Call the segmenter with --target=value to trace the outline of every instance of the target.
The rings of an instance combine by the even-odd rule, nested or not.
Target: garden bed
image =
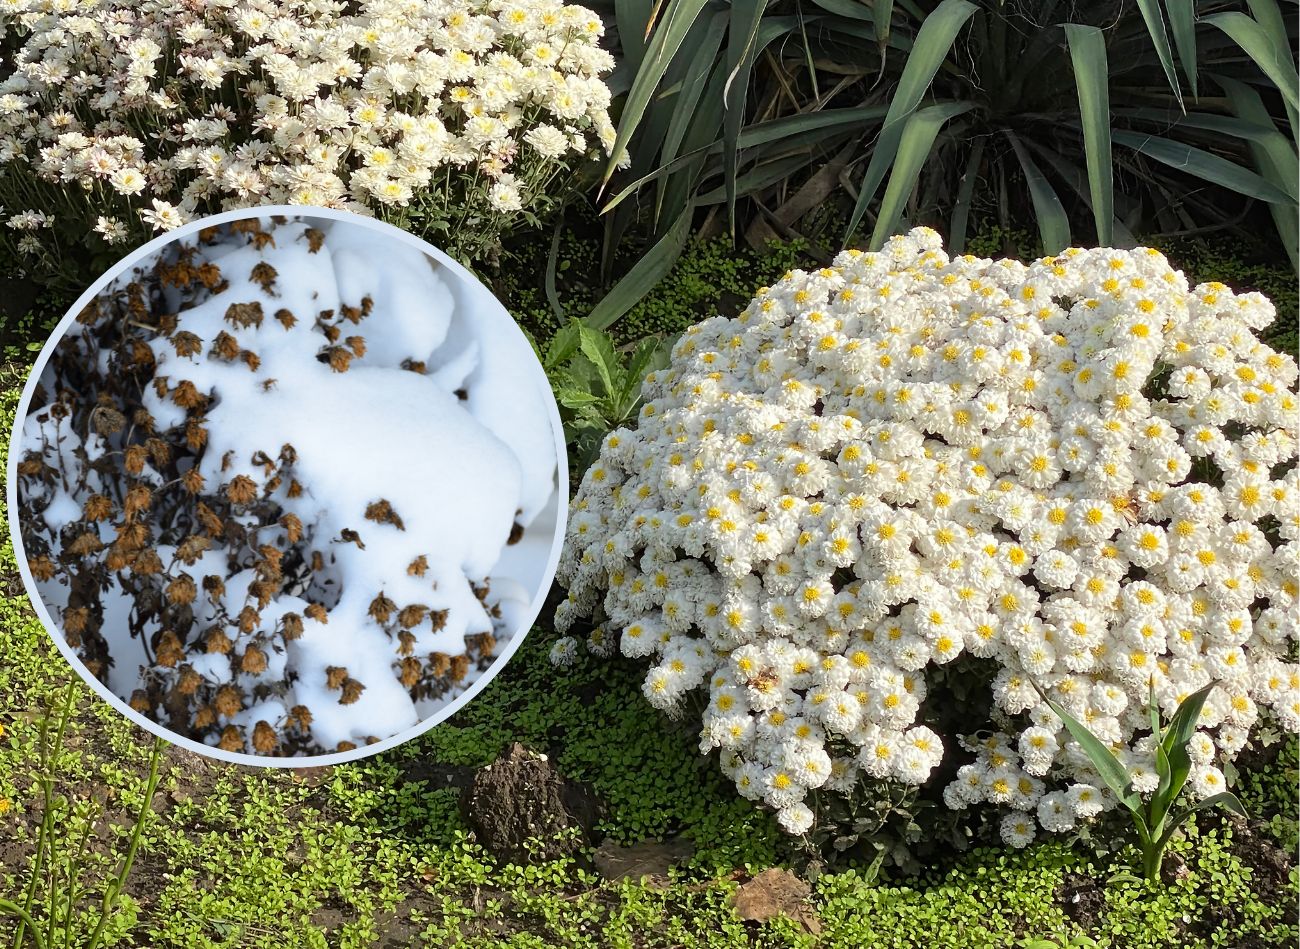
[[[427,946],[974,946],[1250,947],[1295,944],[1300,880],[1295,866],[1297,749],[1295,738],[1280,739],[1261,752],[1237,788],[1251,817],[1249,827],[1208,814],[1172,845],[1168,878],[1154,887],[1131,877],[1132,848],[1112,849],[1110,825],[1096,827],[1087,840],[1053,839],[1016,852],[981,843],[964,853],[952,852],[917,875],[873,874],[866,860],[823,863],[791,843],[769,816],[739,798],[713,763],[699,756],[690,726],[671,722],[642,701],[639,672],[632,664],[584,659],[559,672],[548,662],[546,635],[539,629],[475,703],[420,739],[365,762],[282,774],[218,763],[175,749],[166,754],[154,810],[114,933],[118,945],[300,947]],[[669,852],[643,879],[607,879],[588,849],[534,865],[502,865],[475,839],[462,815],[459,786],[515,742],[547,755],[559,773],[590,788],[601,807],[591,838],[607,851],[647,841],[672,840]],[[31,757],[42,714],[59,701],[70,674],[29,609],[7,544],[0,560],[4,663],[0,663],[0,820],[6,827],[0,861],[6,891],[20,881],[39,813]],[[84,875],[99,880],[115,861],[149,766],[146,737],[78,684],[65,756],[56,769],[60,793],[74,803],[64,831],[77,840],[86,822],[75,815],[80,799],[98,795],[117,819],[91,827]],[[772,280],[799,258],[797,248],[776,248],[770,257],[731,257],[702,246],[693,248],[664,286],[623,327],[630,337],[649,328],[670,331],[713,310],[724,293],[747,298],[755,284]],[[737,890],[770,867],[788,868],[811,884],[808,902],[775,903],[786,915],[743,920],[735,907]],[[511,297],[524,324],[543,336],[549,310],[532,287],[514,287]],[[1209,280],[1215,266],[1259,280],[1285,278],[1226,259],[1201,263],[1193,277]],[[24,369],[10,365],[3,395],[7,430]],[[1279,299],[1278,337],[1294,326],[1294,296]]]

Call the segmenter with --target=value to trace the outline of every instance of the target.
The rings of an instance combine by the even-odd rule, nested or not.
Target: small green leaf
[[[546,352],[545,366],[548,370],[560,367],[569,361],[578,350],[581,321],[573,318],[556,333],[548,344]]]
[[[555,391],[556,400],[565,407],[577,409],[600,401],[599,397],[585,390],[569,388],[562,388]]]
[[[595,368],[606,396],[612,396],[617,392],[616,381],[619,371],[619,365],[611,337],[604,331],[594,329],[584,324],[579,325],[579,345],[583,354]]]
[[[625,410],[639,398],[641,387],[645,376],[663,348],[663,343],[661,339],[651,337],[641,340],[629,360],[623,375],[618,397],[620,410]]]

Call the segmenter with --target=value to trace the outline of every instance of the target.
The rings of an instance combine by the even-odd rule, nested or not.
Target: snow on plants
[[[7,233],[34,264],[59,265],[41,232],[56,227],[78,243],[93,234],[92,245],[139,243],[149,234],[217,210],[267,204],[295,204],[372,209],[399,219],[411,214],[465,252],[492,245],[499,234],[547,207],[569,169],[613,145],[609,89],[600,77],[612,68],[612,58],[597,45],[604,26],[592,11],[553,0],[368,0],[346,5],[327,0],[259,0],[194,3],[171,0],[6,0],[0,4],[0,35],[12,49],[13,70],[0,84],[0,202],[8,207]]]
[[[511,548],[553,519],[557,461],[547,403],[526,391],[531,351],[521,333],[506,340],[455,286],[460,278],[419,250],[349,220],[248,217],[174,242],[94,296],[53,350],[21,427],[18,491],[20,533],[29,568],[63,637],[93,675],[137,711],[184,737],[232,752],[297,757],[352,749],[407,731],[465,691],[498,657],[534,594],[518,569],[498,569]]]
[[[791,273],[759,294],[737,319],[706,319],[682,336],[666,369],[647,376],[639,425],[610,433],[575,497],[559,578],[569,591],[555,618],[562,632],[586,617],[590,650],[645,661],[644,697],[658,708],[681,713],[699,695],[701,751],[720,750],[721,766],[744,796],[775,808],[786,831],[804,833],[815,823],[812,791],[849,793],[862,782],[926,783],[945,756],[954,756],[942,798],[952,810],[987,802],[1004,810],[1003,839],[1024,847],[1038,830],[1067,831],[1117,803],[1045,700],[1053,699],[1115,749],[1144,795],[1156,788],[1149,699],[1170,715],[1185,696],[1216,681],[1191,744],[1193,794],[1206,797],[1225,785],[1216,761],[1234,757],[1263,713],[1293,732],[1300,727],[1300,671],[1295,663],[1300,523],[1296,362],[1255,338],[1275,314],[1267,298],[1212,283],[1193,288],[1154,250],[1075,249],[1031,263],[946,256],[934,231],[918,228],[874,254],[848,250],[823,271]],[[940,735],[926,695],[950,662],[980,672],[994,711],[965,713],[963,733]],[[574,662],[577,639],[569,635],[554,646],[555,662]]]

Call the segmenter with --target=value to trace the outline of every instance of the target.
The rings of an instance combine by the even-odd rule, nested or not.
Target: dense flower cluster
[[[414,201],[433,220],[456,225],[453,242],[466,230],[492,237],[546,200],[546,185],[566,167],[613,142],[608,89],[600,77],[613,62],[596,44],[604,28],[595,13],[554,0],[426,0],[368,0],[346,5],[329,0],[221,0],[191,4],[172,0],[2,0],[0,33],[17,46],[14,71],[0,85],[0,201],[9,206],[8,227],[31,257],[43,253],[39,231],[69,212],[110,245],[171,228],[205,212],[262,204],[299,204],[374,209],[397,215]]]
[[[952,809],[988,802],[1006,809],[1003,839],[1023,847],[1041,827],[1062,832],[1115,803],[1044,698],[1052,698],[1118,750],[1140,792],[1156,787],[1148,699],[1169,715],[1186,695],[1216,680],[1192,745],[1194,794],[1207,795],[1224,785],[1214,757],[1235,755],[1265,707],[1289,730],[1300,728],[1300,669],[1286,658],[1296,638],[1300,523],[1296,362],[1260,343],[1252,333],[1274,318],[1268,300],[1211,283],[1194,288],[1155,251],[1076,250],[1032,263],[946,256],[934,231],[919,229],[872,254],[849,250],[823,271],[792,273],[758,295],[737,319],[706,319],[678,341],[669,367],[648,377],[638,429],[611,433],[578,492],[559,576],[570,592],[555,617],[562,631],[590,616],[590,648],[647,660],[644,694],[657,708],[678,709],[691,689],[707,693],[700,747],[721,750],[722,766],[744,796],[772,805],[788,832],[804,832],[815,820],[806,800],[812,788],[846,792],[865,779],[922,784],[960,740],[967,760],[943,794]],[[993,721],[971,718],[968,735],[944,737],[925,725],[931,671],[965,656],[992,674]],[[578,642],[568,636],[555,646],[556,661],[571,661]]]

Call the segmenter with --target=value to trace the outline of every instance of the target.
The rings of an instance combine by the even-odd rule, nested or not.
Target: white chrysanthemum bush
[[[1192,691],[1216,681],[1191,745],[1193,795],[1207,796],[1225,785],[1219,764],[1237,754],[1264,713],[1292,732],[1300,727],[1300,671],[1295,662],[1300,524],[1295,361],[1255,338],[1275,314],[1267,298],[1209,283],[1193,288],[1154,250],[1073,249],[1032,263],[947,256],[935,232],[919,228],[876,253],[844,252],[826,270],[792,273],[759,294],[737,319],[706,319],[680,338],[668,367],[648,377],[638,426],[610,433],[578,491],[559,576],[570,592],[555,617],[562,632],[589,620],[589,648],[645,662],[644,697],[669,712],[702,707],[701,750],[715,750],[742,795],[773,807],[787,832],[807,832],[827,802],[879,784],[928,785],[952,811],[994,804],[1006,842],[1024,847],[1038,831],[1067,831],[1116,803],[1045,699],[1055,700],[1118,752],[1141,793],[1156,788],[1149,706],[1152,695],[1167,718]],[[960,667],[983,676],[972,698],[943,687]],[[572,661],[579,642],[569,635],[554,647],[556,661]]]
[[[440,244],[467,257],[493,247],[500,234],[552,206],[570,170],[613,143],[608,88],[601,78],[613,61],[597,44],[604,27],[590,10],[553,0],[364,0],[347,4],[323,0],[220,0],[192,4],[174,0],[3,0],[0,4],[0,39],[14,51],[0,88],[0,238],[16,246],[36,273],[74,266],[80,247],[131,244],[208,212],[264,204],[301,204],[367,210],[432,232]]]

